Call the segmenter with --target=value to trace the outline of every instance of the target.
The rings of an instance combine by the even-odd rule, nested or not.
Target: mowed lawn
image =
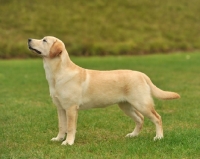
[[[142,132],[137,138],[125,138],[125,135],[133,131],[135,124],[130,118],[124,115],[117,105],[102,109],[85,110],[79,112],[78,125],[75,143],[73,146],[61,146],[60,143],[50,141],[51,138],[56,136],[58,131],[56,106],[54,107],[50,98],[47,84],[41,59],[9,60],[0,60],[0,158],[25,159],[29,158],[34,159],[53,159],[57,158],[76,159],[85,159],[92,158],[92,159],[125,158],[200,158],[200,72],[200,53],[188,53],[180,54],[176,54],[141,56],[126,56],[104,57],[73,57],[72,60],[77,64],[85,68],[102,70],[121,69],[128,69],[137,70],[146,73],[159,88],[177,92],[181,95],[181,99],[170,101],[163,101],[155,99],[155,106],[158,113],[162,116],[164,132],[164,139],[157,141],[152,141],[155,134],[155,127],[146,117]]]

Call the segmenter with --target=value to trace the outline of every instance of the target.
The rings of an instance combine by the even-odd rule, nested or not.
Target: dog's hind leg
[[[143,115],[136,110],[132,105],[126,102],[124,103],[120,103],[119,106],[122,111],[128,116],[132,118],[135,122],[136,124],[135,128],[132,133],[127,134],[126,137],[134,137],[139,135],[139,133],[141,130],[143,126],[144,119]]]
[[[163,138],[163,134],[162,121],[161,116],[156,112],[154,108],[154,104],[152,98],[150,97],[151,98],[146,98],[146,99],[135,102],[132,103],[137,111],[138,111],[142,114],[147,117],[155,124],[156,128],[156,137],[155,135],[154,140],[160,139]]]

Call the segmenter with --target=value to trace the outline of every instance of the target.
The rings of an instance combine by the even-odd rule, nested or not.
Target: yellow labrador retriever
[[[148,76],[143,73],[135,71],[126,70],[101,71],[85,69],[78,66],[71,61],[62,41],[54,37],[48,36],[40,40],[34,39],[28,39],[28,45],[29,49],[39,54],[43,59],[44,67],[47,80],[49,85],[50,93],[54,103],[57,107],[59,126],[59,131],[57,137],[50,139],[53,141],[63,141],[61,145],[71,145],[74,143],[76,130],[78,111],[85,109],[105,107],[114,104],[118,104],[122,111],[135,121],[136,125],[134,131],[126,135],[128,137],[133,137],[138,135],[143,125],[144,118],[143,115],[148,117],[156,126],[156,135],[154,140],[163,138],[163,133],[161,116],[155,111],[152,96],[161,99],[175,99],[180,98],[179,94],[172,92],[164,91],[158,88],[153,84]],[[67,134],[66,140],[64,140],[66,132]]]

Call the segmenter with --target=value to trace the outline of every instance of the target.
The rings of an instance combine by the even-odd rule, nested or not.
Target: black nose
[[[28,41],[29,42],[31,42],[33,40],[29,38]]]

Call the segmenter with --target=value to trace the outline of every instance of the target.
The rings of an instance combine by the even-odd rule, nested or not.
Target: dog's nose
[[[33,40],[29,38],[28,41],[29,42],[31,42]]]

